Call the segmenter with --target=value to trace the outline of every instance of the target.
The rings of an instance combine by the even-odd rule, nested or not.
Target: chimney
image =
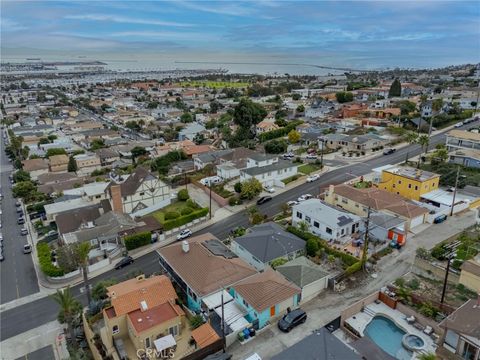
[[[183,240],[182,243],[182,249],[184,253],[188,253],[189,251],[189,244],[187,240]]]
[[[123,213],[123,205],[122,200],[121,189],[120,185],[115,184],[110,187],[110,192],[112,208],[113,211]]]

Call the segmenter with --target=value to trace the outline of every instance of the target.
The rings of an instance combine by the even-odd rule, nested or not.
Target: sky
[[[209,61],[226,60],[283,62],[290,61],[335,65],[422,67],[480,62],[480,1],[353,1],[275,1],[271,0],[239,1],[186,1],[180,0],[147,2],[141,1],[11,1],[1,0],[1,42],[3,59],[19,52],[37,53],[102,54],[109,53],[151,56],[181,55],[183,59]]]

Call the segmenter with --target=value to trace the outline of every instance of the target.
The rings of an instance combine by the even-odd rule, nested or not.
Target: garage
[[[422,214],[422,215],[412,218],[410,222],[410,229],[422,224],[423,224],[425,215]]]

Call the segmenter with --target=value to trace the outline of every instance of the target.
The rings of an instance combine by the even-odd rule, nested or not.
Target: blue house
[[[193,311],[200,311],[202,307],[202,299],[230,287],[234,284],[257,273],[254,269],[236,255],[212,234],[206,233],[168,246],[158,250],[160,265],[170,278],[183,292],[187,301],[188,308]]]
[[[271,269],[268,269],[263,272],[244,279],[233,285],[230,289],[230,293],[238,304],[246,311],[246,319],[256,327],[262,328],[270,322],[270,320],[278,317],[286,313],[287,308],[296,308],[300,299],[301,290],[299,287],[285,279],[281,274]]]

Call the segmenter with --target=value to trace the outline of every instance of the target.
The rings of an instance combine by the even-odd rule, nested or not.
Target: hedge
[[[53,277],[59,277],[64,275],[64,271],[60,268],[54,265],[51,260],[51,252],[50,248],[48,244],[44,242],[38,242],[36,246],[37,250],[37,254],[39,261],[40,267],[42,271],[46,276]]]
[[[303,121],[299,120],[295,120],[297,121],[293,121],[289,122],[287,126],[271,131],[263,133],[259,135],[259,141],[262,142],[270,140],[288,135],[288,134],[291,130],[296,129],[297,126],[303,123]]]
[[[147,231],[148,232],[143,232],[127,236],[124,239],[124,243],[127,250],[132,250],[151,243],[151,233]]]
[[[318,241],[320,248],[324,250],[328,255],[332,255],[336,257],[341,259],[344,264],[348,266],[351,266],[358,262],[358,258],[357,258],[342,251],[337,250],[329,246],[326,241],[312,234],[307,232],[303,232],[303,231],[293,226],[288,226],[287,231],[301,238],[306,241],[310,239],[314,239]]]
[[[164,230],[166,231],[179,227],[192,221],[196,219],[204,216],[209,212],[209,208],[207,207],[205,208],[201,208],[200,210],[196,210],[191,213],[190,214],[181,216],[175,219],[169,220],[164,222],[163,227]]]
[[[357,272],[362,269],[362,261],[360,260],[356,262],[348,267],[345,271],[345,275],[350,275],[356,272]]]
[[[171,211],[167,212],[164,216],[165,221],[166,220],[170,220],[180,217],[180,213],[176,211]]]

